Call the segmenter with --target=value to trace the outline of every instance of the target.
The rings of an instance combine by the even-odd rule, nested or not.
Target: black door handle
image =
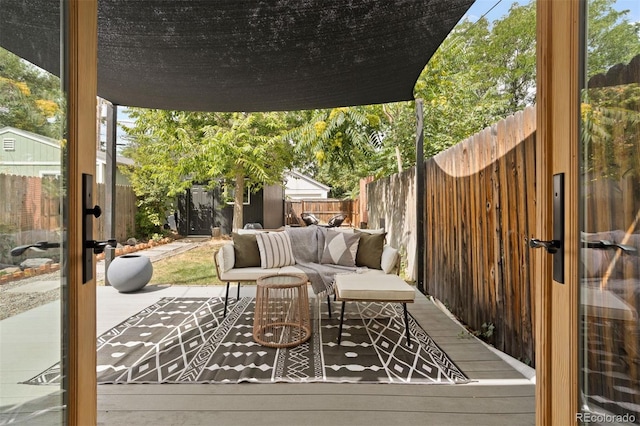
[[[562,245],[560,240],[551,240],[547,241],[541,240],[534,238],[529,239],[529,246],[532,248],[544,248],[548,253],[553,254],[557,253],[559,248],[560,249]]]
[[[15,247],[10,252],[11,256],[19,256],[23,254],[26,250],[30,249],[34,249],[42,251],[47,250],[51,248],[57,248],[61,246],[61,243],[53,242],[41,241],[33,244],[29,244]]]
[[[104,241],[88,240],[86,242],[86,249],[93,249],[93,254],[98,254],[103,253],[106,247],[111,247],[115,248],[117,245],[117,241],[114,239]]]
[[[633,246],[625,245],[617,243],[607,240],[599,240],[597,241],[582,241],[582,245],[584,248],[588,248],[606,250],[614,250],[619,249],[626,253],[636,253],[637,249]]]

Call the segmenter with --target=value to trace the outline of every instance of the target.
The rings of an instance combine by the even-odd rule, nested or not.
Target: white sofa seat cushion
[[[229,281],[233,282],[238,281],[256,281],[260,277],[264,275],[273,274],[277,274],[281,268],[273,268],[267,269],[259,267],[246,267],[244,268],[237,268],[229,270],[225,272],[221,272],[221,276],[219,278],[223,281]]]
[[[415,290],[397,275],[383,274],[377,274],[368,272],[360,274],[336,274],[335,281],[336,292],[339,299],[356,300],[387,301],[413,301],[415,298]]]
[[[289,274],[304,275],[305,273],[304,271],[299,268],[295,266],[287,266],[279,268],[278,273],[280,275],[285,274]]]

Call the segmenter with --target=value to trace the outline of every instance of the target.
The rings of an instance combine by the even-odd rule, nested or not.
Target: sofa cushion
[[[285,231],[290,237],[292,249],[296,263],[318,263],[318,238],[317,232],[318,227],[315,224],[307,227],[288,227]]]
[[[234,246],[231,242],[222,246],[218,252],[216,261],[221,272],[225,272],[233,268],[235,264],[235,259]]]
[[[384,228],[380,228],[374,229],[362,228],[364,229],[358,229],[357,232],[360,232],[370,234],[386,234]]]
[[[355,262],[356,266],[365,266],[374,269],[381,269],[381,262],[382,254],[385,242],[386,233],[378,233],[372,234],[362,232],[364,233],[360,233],[360,239],[358,245]]]
[[[270,233],[256,234],[257,241],[261,260],[260,265],[263,268],[277,268],[296,264],[291,246],[291,242],[288,233],[284,232],[278,232],[276,233]]]
[[[392,273],[397,263],[398,255],[399,257],[398,250],[388,245],[384,245],[381,261],[381,267],[383,271],[387,274]]]
[[[345,266],[355,266],[355,261],[358,248],[358,244],[360,239],[360,234],[354,233],[349,233],[328,229],[325,235],[325,243],[321,263],[324,264],[333,264]]]
[[[260,252],[258,246],[256,238],[256,234],[244,234],[232,233],[235,258],[234,268],[257,267],[261,266]]]
[[[408,284],[396,275],[391,275],[372,274],[367,272],[362,274],[340,274],[336,275],[335,285],[339,298],[343,299],[360,300],[401,301],[413,301],[415,298],[415,289]]]
[[[266,269],[259,267],[246,267],[244,268],[235,268],[225,272],[221,273],[220,279],[223,281],[237,282],[238,281],[256,281],[259,277],[270,274],[277,274],[280,268]]]
[[[287,274],[304,275],[305,273],[303,270],[295,266],[286,266],[278,269],[278,275]]]

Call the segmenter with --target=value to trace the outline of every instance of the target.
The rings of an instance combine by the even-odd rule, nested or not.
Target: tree
[[[589,15],[588,30],[586,35],[587,41],[588,77],[597,74],[604,73],[613,66],[620,63],[628,63],[640,50],[640,23],[630,23],[626,17],[630,10],[617,11],[613,8],[614,0],[591,0],[587,3],[589,8],[588,17]]]
[[[494,23],[489,37],[483,62],[492,82],[498,90],[498,96],[503,106],[502,116],[505,117],[523,109],[535,103],[536,73],[536,11],[535,2],[531,2],[525,5],[513,4],[509,10],[508,15]]]
[[[487,78],[486,63],[486,45],[491,36],[488,23],[484,18],[475,23],[467,21],[460,24],[446,39],[433,56],[421,74],[414,89],[415,97],[424,100],[424,155],[430,157],[476,133],[497,120],[502,103],[499,99],[497,85]],[[406,124],[415,127],[415,120],[404,119]],[[405,113],[414,115],[413,110]],[[413,140],[405,142],[413,144]]]
[[[173,210],[176,196],[181,194],[195,182],[203,182],[208,179],[206,159],[202,143],[205,126],[215,124],[224,118],[219,114],[135,108],[130,108],[130,115],[134,120],[134,125],[130,127],[124,126],[129,144],[123,151],[124,155],[135,161],[135,167],[121,169],[128,176],[139,201],[139,215],[138,226],[143,228],[146,233],[164,224],[166,210]]]
[[[162,225],[165,211],[173,208],[174,198],[196,183],[208,183],[210,187],[221,185],[225,193],[234,193],[234,210],[233,229],[243,227],[242,206],[246,184],[254,193],[264,185],[282,182],[284,169],[290,167],[292,160],[292,146],[281,136],[285,126],[284,113],[211,113],[155,110],[132,108],[130,114],[136,121],[133,127],[125,128],[131,144],[122,152],[135,161],[137,166],[124,171],[130,178],[135,192],[140,198],[140,208],[154,226]]]
[[[204,128],[205,135],[203,141],[204,156],[208,169],[205,173],[211,180],[223,178],[225,182],[233,182],[234,203],[233,228],[235,230],[243,227],[243,199],[246,184],[253,193],[265,185],[282,183],[284,170],[290,167],[293,160],[292,147],[283,136],[285,128],[283,113],[233,113],[226,120]]]
[[[372,106],[366,107],[342,107],[330,109],[316,110],[308,112],[304,123],[290,132],[287,137],[293,141],[295,148],[295,153],[305,159],[302,166],[305,172],[310,173],[319,180],[332,186],[332,196],[339,197],[353,192],[358,185],[359,179],[371,173],[372,161],[382,145],[382,136],[379,131],[381,122],[379,114],[374,111]]]
[[[57,139],[61,139],[64,114],[64,103],[59,78],[43,71],[4,49],[0,48],[0,127],[9,126]]]

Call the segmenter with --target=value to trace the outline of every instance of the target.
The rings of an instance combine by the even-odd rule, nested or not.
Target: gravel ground
[[[56,300],[60,300],[61,289],[60,287],[47,291],[34,291],[31,285],[40,281],[61,281],[60,271],[47,274],[39,275],[0,285],[0,321],[26,311]],[[96,272],[97,285],[104,285],[104,266],[98,266]],[[181,239],[185,242],[194,242],[203,243],[207,242],[210,238],[196,238]]]
[[[47,291],[31,291],[28,285],[40,281],[55,281],[61,279],[60,272],[55,272],[48,274],[40,275],[0,285],[0,320],[2,320],[53,301],[60,299],[61,288],[57,288]]]

